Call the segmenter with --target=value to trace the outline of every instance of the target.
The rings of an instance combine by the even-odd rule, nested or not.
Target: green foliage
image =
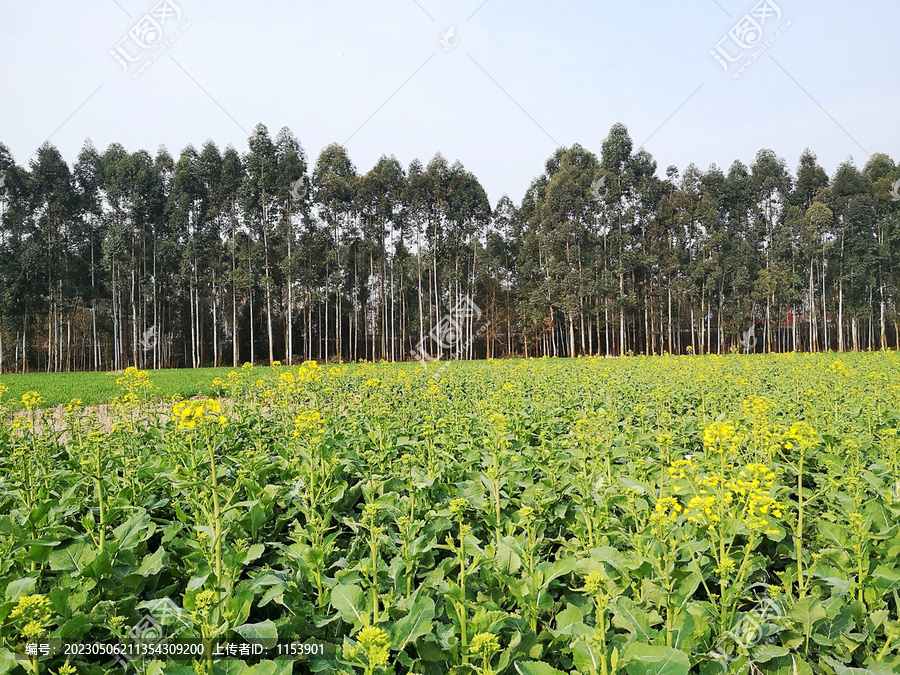
[[[273,649],[277,639],[320,644],[328,651],[299,661],[283,658],[160,660],[145,664],[152,673],[284,673],[517,675],[884,674],[900,669],[900,436],[900,356],[885,352],[868,354],[494,361],[410,366],[381,364],[252,368],[216,374],[215,396],[163,403],[164,374],[129,370],[118,379],[107,417],[88,405],[68,403],[56,424],[44,424],[40,386],[23,398],[0,397],[0,637],[10,652],[39,639],[129,643],[131,630],[151,618],[167,638],[257,643]],[[0,673],[65,673],[65,657],[17,660],[0,654]],[[78,673],[123,672],[113,658],[80,656],[68,659]]]

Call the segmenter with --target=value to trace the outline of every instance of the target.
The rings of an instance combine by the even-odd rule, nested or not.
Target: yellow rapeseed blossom
[[[215,591],[211,590],[204,590],[196,595],[194,599],[195,611],[198,615],[207,615],[218,601],[218,597]]]
[[[9,615],[9,619],[13,621],[21,620],[45,622],[49,621],[52,614],[52,603],[46,596],[39,594],[20,597]]]
[[[47,627],[53,615],[52,603],[46,596],[39,594],[20,597],[9,615],[10,620],[21,625],[19,632],[26,640],[32,640],[42,636],[46,633]]]
[[[203,425],[217,425],[223,428],[227,425],[227,419],[222,413],[220,403],[214,399],[196,399],[177,402],[173,407],[172,416],[179,430],[191,430]]]
[[[489,633],[478,633],[473,638],[469,646],[471,653],[480,655],[484,662],[488,661],[493,653],[497,652],[500,648],[499,640],[496,635]]]
[[[21,398],[22,403],[27,410],[32,410],[38,408],[46,400],[37,391],[28,391],[23,394]]]
[[[300,414],[295,418],[293,436],[296,437],[304,437],[315,438],[324,434],[324,430],[325,420],[319,411],[315,410],[310,410]]]
[[[806,449],[816,444],[814,438],[815,432],[810,425],[804,422],[795,422],[788,428],[783,433],[781,437],[781,443],[786,450],[792,450],[795,446]]]
[[[703,439],[704,447],[708,450],[720,454],[727,450],[733,453],[737,451],[743,441],[743,437],[738,434],[733,422],[714,422],[705,429]]]
[[[690,459],[683,459],[679,460],[676,460],[669,465],[668,472],[670,476],[683,479],[686,477],[688,471],[693,471],[695,467],[693,463]]]
[[[839,375],[844,376],[848,375],[848,371],[846,367],[840,359],[837,359],[830,364],[829,363],[828,369],[833,373]]]
[[[376,626],[366,626],[356,635],[356,646],[345,651],[349,658],[357,658],[363,651],[370,667],[379,667],[384,665],[388,662],[390,642],[388,634]]]
[[[459,516],[463,514],[463,513],[471,507],[467,499],[463,498],[456,498],[451,501],[450,505],[450,509],[451,515],[455,516]]]
[[[585,578],[585,582],[584,591],[589,594],[593,595],[601,591],[605,580],[605,575],[601,572],[597,570],[592,570]]]
[[[706,496],[701,494],[701,496],[692,497],[687,504],[687,508],[689,513],[688,520],[696,523],[711,522],[717,522],[721,520],[719,514],[712,511],[716,507],[717,501],[716,496]]]
[[[305,362],[298,368],[297,375],[297,381],[301,383],[312,383],[320,381],[322,377],[322,368],[314,361],[310,360]]]

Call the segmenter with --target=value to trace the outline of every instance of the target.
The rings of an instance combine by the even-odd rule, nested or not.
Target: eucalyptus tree
[[[633,142],[624,123],[615,123],[601,145],[600,167],[602,171],[598,179],[604,179],[602,191],[597,192],[603,206],[604,233],[608,233],[610,244],[608,250],[604,242],[604,248],[607,252],[604,262],[604,269],[614,271],[618,279],[618,295],[612,304],[618,311],[618,338],[617,353],[624,356],[629,350],[626,333],[626,309],[633,305],[634,298],[626,293],[625,278],[630,275],[628,250],[632,245],[631,236],[634,213],[633,205],[634,197],[631,161]]]
[[[225,275],[222,262],[224,251],[223,235],[226,230],[226,222],[230,205],[229,192],[225,179],[223,158],[217,146],[211,141],[207,141],[203,146],[197,161],[197,177],[202,189],[203,200],[201,204],[203,211],[202,227],[198,235],[198,240],[202,248],[202,266],[208,287],[209,303],[211,314],[213,365],[218,367],[220,360],[220,322],[223,312],[224,280]]]
[[[505,343],[503,351],[508,354],[514,353],[517,347],[514,343],[514,331],[513,292],[518,282],[518,272],[516,262],[519,256],[518,249],[522,234],[522,221],[518,210],[512,200],[504,193],[495,206],[485,238],[484,254],[479,276],[480,290],[479,297],[484,298],[486,316],[486,358],[494,358],[499,327],[505,327]]]
[[[658,268],[659,246],[655,240],[654,225],[657,221],[659,204],[665,192],[665,186],[656,176],[657,164],[650,154],[645,149],[640,149],[629,158],[627,172],[631,179],[633,187],[633,213],[631,239],[632,245],[626,250],[627,266],[631,271],[633,322],[635,339],[638,349],[652,354],[654,274]],[[644,334],[643,340],[638,338],[638,334]],[[676,337],[680,345],[680,332]]]
[[[766,306],[762,348],[765,353],[771,351],[773,338],[772,324],[773,307],[779,317],[784,316],[784,301],[787,291],[788,280],[784,278],[782,262],[786,256],[785,245],[790,243],[783,236],[785,215],[792,188],[792,181],[785,161],[777,156],[772,150],[764,149],[757,153],[755,161],[750,167],[752,184],[754,193],[751,216],[751,229],[757,242],[757,255],[760,247],[764,259],[754,283],[754,301]]]
[[[762,351],[852,349],[900,347],[900,168],[885,154],[872,155],[861,171],[846,161],[830,179],[809,150],[803,151],[793,177],[773,150],[761,150],[749,167],[737,161],[727,170],[669,167],[661,177],[650,153],[635,148],[624,124],[611,127],[597,155],[577,145],[555,150],[517,204],[504,194],[493,208],[475,174],[437,154],[425,166],[416,159],[405,170],[394,157],[384,156],[361,177],[343,146],[326,146],[311,168],[296,137],[285,127],[273,141],[264,125],[256,126],[244,155],[207,141],[199,151],[188,145],[175,161],[163,147],[154,156],[112,144],[101,154],[87,141],[71,169],[52,145],[44,144],[27,167],[17,166],[7,148],[0,147],[0,369],[46,369],[196,366],[255,359],[264,318],[269,359],[402,358],[469,295],[484,314],[486,354],[567,355],[678,352],[726,352],[752,327],[764,326],[759,343]],[[457,315],[463,331],[452,355],[462,359],[480,353],[472,317]]]
[[[68,345],[63,334],[63,324],[68,318],[70,293],[69,280],[71,260],[67,254],[66,244],[70,236],[70,228],[77,218],[78,204],[72,182],[72,176],[68,165],[54,146],[46,142],[39,149],[30,164],[29,203],[31,225],[28,245],[41,261],[40,281],[36,287],[41,289],[40,294],[32,294],[32,299],[39,303],[35,309],[46,313],[46,372],[62,370]]]
[[[145,351],[152,347],[154,367],[172,367],[174,360],[174,337],[178,328],[181,314],[178,306],[181,294],[177,275],[183,252],[177,242],[178,229],[168,218],[169,198],[173,189],[175,170],[175,160],[165,146],[160,146],[154,159],[154,169],[157,181],[157,200],[164,205],[156,209],[151,242],[151,260],[148,266],[153,306],[152,317],[147,318],[148,323],[152,318],[152,328],[143,344]]]
[[[352,282],[357,275],[355,270],[352,276],[343,269],[347,255],[358,236],[355,218],[354,196],[359,176],[343,145],[331,144],[321,151],[312,173],[312,184],[319,216],[323,219],[327,229],[329,242],[326,257],[324,328],[324,360],[328,360],[331,353],[339,358],[343,355],[342,301],[345,282]],[[333,353],[329,351],[329,302],[333,291],[334,303]]]
[[[406,185],[403,197],[406,213],[406,219],[410,230],[414,232],[414,244],[416,255],[417,296],[416,305],[418,313],[418,323],[419,327],[417,344],[422,344],[425,336],[425,296],[423,292],[422,274],[424,263],[424,232],[427,228],[430,218],[430,202],[428,184],[428,177],[423,166],[419,160],[413,160],[408,167]]]
[[[0,143],[0,175],[2,182],[0,189],[0,278],[2,284],[0,291],[0,370],[9,369],[4,353],[3,332],[14,331],[13,350],[13,369],[25,373],[29,366],[30,343],[28,330],[32,307],[36,303],[32,299],[34,288],[40,288],[41,267],[39,252],[31,241],[30,175],[26,169],[17,165],[6,146]]]
[[[799,210],[793,213],[790,221],[797,229],[796,239],[801,258],[808,267],[808,277],[804,273],[806,290],[805,312],[808,324],[808,350],[815,351],[828,348],[826,289],[825,283],[827,272],[826,250],[830,243],[829,235],[833,213],[822,201],[830,181],[824,169],[818,165],[815,154],[806,148],[799,159],[794,187],[789,202]],[[821,307],[822,330],[820,335],[819,326],[819,307]],[[816,297],[816,285],[819,289],[821,304]]]
[[[438,262],[447,249],[447,212],[450,178],[450,168],[446,159],[438,152],[427,165],[422,186],[425,190],[425,204],[428,214],[428,227],[426,231],[426,239],[431,261],[431,275],[429,280],[431,305],[434,313],[434,326],[440,326],[442,313],[441,283],[439,279]]]
[[[102,253],[102,243],[104,215],[102,195],[102,170],[100,154],[89,140],[84,145],[73,168],[74,189],[79,202],[80,226],[80,241],[77,247],[78,255],[90,281],[90,287],[81,289],[81,297],[90,316],[91,369],[100,370],[102,366],[102,356],[97,317],[98,310],[103,303],[105,292],[104,279],[98,266]],[[82,368],[88,368],[87,364],[82,364]]]
[[[362,248],[368,256],[369,271],[366,286],[371,284],[372,288],[359,289],[363,292],[354,298],[354,303],[368,298],[373,306],[365,313],[370,317],[372,328],[371,354],[372,360],[376,360],[376,342],[380,336],[378,345],[381,357],[395,359],[397,355],[396,340],[396,306],[393,258],[398,242],[402,242],[404,235],[406,176],[402,165],[393,157],[382,156],[372,169],[359,179],[354,195],[356,211],[359,215],[362,229]]]
[[[238,314],[239,287],[244,294],[248,289],[247,284],[242,282],[242,268],[238,268],[237,243],[237,236],[241,213],[239,207],[240,191],[244,174],[241,157],[233,146],[228,146],[225,151],[222,158],[221,191],[221,210],[227,221],[227,230],[230,234],[228,241],[228,251],[230,259],[230,269],[228,279],[230,283],[232,315],[230,330],[230,336],[232,347],[232,367],[238,367],[240,360],[240,336]]]
[[[550,313],[550,323],[556,328],[555,308],[559,310],[565,325],[568,343],[566,353],[570,356],[576,356],[576,336],[575,323],[578,318],[581,352],[585,350],[586,332],[584,318],[585,295],[587,291],[585,268],[586,257],[589,264],[592,253],[591,230],[596,217],[596,202],[591,191],[599,163],[593,153],[576,144],[557,155],[553,170],[538,206],[537,223],[545,248],[546,291]]]
[[[545,162],[545,172],[533,180],[526,192],[519,208],[519,217],[524,226],[518,246],[516,262],[519,280],[514,301],[517,315],[521,330],[525,355],[549,354],[555,344],[549,305],[553,298],[548,296],[547,272],[544,264],[545,244],[539,230],[540,218],[539,210],[552,175],[558,164],[555,154]]]
[[[192,367],[197,368],[201,366],[202,356],[202,328],[200,298],[202,282],[200,272],[201,260],[204,250],[203,231],[206,219],[206,188],[201,177],[199,167],[199,155],[190,144],[182,152],[174,168],[172,188],[170,193],[168,214],[170,221],[175,224],[179,248],[183,251],[178,275],[187,292],[190,342],[190,358]]]
[[[900,247],[900,199],[895,199],[896,186],[900,184],[900,168],[886,155],[878,152],[869,158],[863,170],[863,174],[870,183],[877,218],[876,233],[878,250],[877,277],[876,283],[879,307],[879,348],[883,350],[888,349],[887,326],[888,321],[893,320],[897,348],[900,348],[900,328],[897,309],[898,278]]]
[[[139,333],[143,332],[142,321],[143,287],[140,282],[148,275],[145,267],[148,232],[161,217],[164,206],[164,189],[155,162],[145,150],[129,154],[121,145],[112,144],[101,158],[104,197],[109,219],[104,244],[104,262],[111,278],[111,297],[113,332],[113,367],[119,369],[128,363],[141,365]],[[130,343],[126,339],[130,331]],[[131,326],[128,332],[129,317]]]
[[[452,309],[463,306],[463,300],[474,292],[475,282],[475,271],[480,240],[484,235],[492,212],[486,193],[475,175],[465,169],[461,162],[456,161],[450,168],[446,194],[439,190],[438,195],[443,209],[447,235],[446,240],[449,256],[445,262],[447,269],[448,297],[452,303]],[[454,348],[456,358],[471,358],[474,346],[474,320],[468,308],[454,317],[467,339],[457,341]],[[471,252],[471,265],[467,256]]]
[[[297,237],[297,225],[304,212],[308,212],[308,183],[306,153],[290,129],[283,127],[276,136],[276,151],[278,174],[278,184],[277,193],[279,208],[279,216],[280,239],[285,244],[280,269],[283,279],[283,301],[285,309],[285,359],[288,364],[293,363],[294,335],[294,286],[297,275],[295,252]]]
[[[870,180],[850,163],[845,162],[837,169],[829,195],[829,205],[835,215],[834,248],[838,302],[837,335],[838,351],[845,351],[847,344],[844,322],[845,305],[850,316],[849,329],[850,344],[855,352],[861,348],[860,321],[869,318],[869,345],[872,339],[871,330],[872,323],[871,308],[873,299],[871,291],[875,284],[878,262],[878,246],[876,228],[877,214]]]
[[[262,255],[264,262],[264,287],[268,352],[269,362],[274,362],[274,354],[272,310],[273,287],[272,283],[273,263],[270,247],[272,231],[278,212],[278,193],[280,181],[278,166],[277,148],[273,142],[265,125],[257,124],[248,140],[249,149],[244,158],[245,178],[242,187],[242,208],[251,230],[257,234],[262,243]],[[252,308],[252,289],[250,295],[251,310],[250,321],[251,361],[254,357],[254,320]],[[252,256],[248,254],[248,272],[252,276]]]

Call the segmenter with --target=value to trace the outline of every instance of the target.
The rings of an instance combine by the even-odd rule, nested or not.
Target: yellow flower
[[[387,633],[381,629],[375,626],[367,626],[361,630],[357,636],[357,649],[363,650],[366,654],[369,666],[374,667],[378,667],[386,664],[388,660],[390,643],[389,637]]]
[[[197,614],[204,615],[208,614],[218,601],[218,597],[215,591],[209,590],[204,590],[196,595],[194,599],[195,611]]]
[[[199,425],[213,424],[223,428],[227,425],[227,419],[221,413],[221,405],[217,399],[196,399],[176,402],[172,410],[172,419],[176,421],[176,425],[179,430],[193,430]]]
[[[704,432],[703,442],[705,448],[717,453],[722,453],[725,449],[735,452],[744,439],[737,432],[735,426],[730,422],[714,422],[708,426]]]
[[[729,556],[725,556],[720,562],[718,567],[713,571],[718,574],[725,576],[734,572],[736,568],[736,564],[734,560]]]
[[[464,498],[458,498],[451,501],[450,505],[450,509],[451,515],[456,516],[462,515],[470,506],[468,500]]]
[[[37,391],[28,391],[22,395],[21,400],[24,406],[28,410],[32,410],[40,406],[45,400]]]
[[[599,571],[596,570],[589,572],[585,580],[584,591],[592,595],[599,592],[603,587],[603,583],[605,579],[605,575]]]
[[[694,469],[694,465],[692,461],[688,459],[683,459],[679,460],[676,460],[669,465],[668,472],[672,477],[682,478],[682,479],[686,477],[686,471],[691,471]]]
[[[28,621],[48,622],[52,614],[52,603],[46,596],[39,594],[20,597],[16,605],[12,610],[9,617],[13,621],[21,619]]]
[[[500,647],[499,641],[496,635],[489,633],[478,633],[473,638],[469,646],[470,652],[474,654],[479,654],[484,661],[488,661],[493,653],[499,651]]]
[[[316,410],[309,410],[297,416],[294,421],[294,430],[293,437],[308,436],[316,436],[324,433],[323,427],[325,422],[320,412]]]

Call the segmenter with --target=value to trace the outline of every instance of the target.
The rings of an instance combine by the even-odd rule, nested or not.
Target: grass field
[[[123,375],[122,371],[105,372],[51,373],[0,374],[0,382],[9,387],[8,398],[19,400],[26,391],[38,391],[46,400],[48,406],[63,405],[79,397],[85,405],[108,403],[118,394],[116,380]],[[211,381],[217,377],[225,377],[232,368],[203,368],[199,369],[173,369],[149,371],[160,397],[165,398],[177,395],[187,398],[199,394],[211,395],[214,391]]]
[[[900,669],[900,355],[890,353],[501,361],[392,365],[304,366],[104,375],[26,376],[18,384],[58,403],[77,396],[88,404],[115,395],[107,425],[89,408],[67,406],[61,427],[35,423],[45,402],[6,391],[0,406],[0,673],[124,673],[110,654],[27,655],[26,644],[46,639],[133,646],[156,634],[207,649],[185,661],[144,658],[149,673],[274,675],[301,671],[369,675],[718,675],[887,675]],[[223,641],[249,643],[269,650],[256,657],[216,657],[211,647]],[[276,651],[275,638],[303,643],[297,659]],[[160,394],[216,394],[215,398],[163,403]]]

